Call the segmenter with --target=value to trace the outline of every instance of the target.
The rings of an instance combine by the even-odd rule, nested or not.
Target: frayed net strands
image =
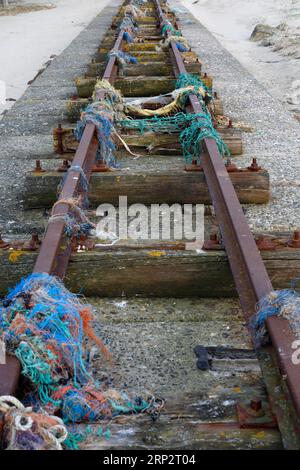
[[[34,407],[34,411],[43,415],[44,413],[59,414],[65,423],[102,420],[111,421],[116,415],[147,412],[152,418],[161,409],[162,402],[151,397],[145,399],[138,397],[131,397],[125,392],[120,392],[102,387],[95,381],[87,369],[88,357],[87,341],[96,344],[106,360],[110,360],[110,355],[102,340],[97,337],[91,325],[93,318],[91,309],[76,296],[67,290],[59,279],[44,273],[34,273],[21,281],[6,297],[0,310],[0,333],[5,343],[7,351],[15,355],[20,361],[23,375],[26,379],[26,393],[23,400],[26,405]]]
[[[137,5],[142,6],[135,0],[131,0],[129,4],[125,6],[124,13],[126,15],[130,15],[134,17],[134,18],[138,18],[143,16],[143,12]]]
[[[187,52],[191,49],[186,38],[182,36],[174,36],[172,35],[167,37],[159,42],[159,46],[156,46],[156,49],[158,52],[164,49],[168,48],[171,42],[175,42],[177,47],[180,52]]]
[[[89,204],[88,195],[89,185],[88,181],[84,172],[82,168],[78,165],[71,165],[59,184],[57,188],[57,198],[61,198],[60,194],[67,178],[69,174],[74,172],[79,173],[79,181],[78,188],[76,192],[72,197],[71,194],[69,199],[76,200],[76,205],[88,210]],[[65,195],[63,199],[69,198],[69,195]],[[78,178],[75,175],[74,178]]]
[[[256,307],[256,311],[251,320],[251,326],[254,336],[256,346],[258,347],[266,345],[270,343],[270,339],[265,325],[266,319],[272,316],[278,316],[288,320],[291,328],[297,338],[300,338],[300,293],[296,289],[296,284],[299,279],[296,279],[292,284],[291,289],[288,289],[273,291],[265,297],[259,301]]]
[[[109,60],[111,57],[115,57],[119,68],[119,76],[123,76],[124,74],[124,68],[126,64],[137,64],[138,60],[134,57],[122,51],[113,49],[109,52],[108,57]]]
[[[97,80],[93,96],[93,103],[89,105],[81,115],[81,119],[77,123],[75,131],[75,135],[78,141],[80,141],[86,124],[90,122],[94,124],[97,130],[97,134],[99,143],[99,147],[97,155],[97,160],[103,159],[104,163],[111,168],[115,168],[116,164],[114,155],[115,147],[112,137],[114,129],[113,123],[115,116],[123,113],[123,101],[120,93],[106,80]],[[100,96],[104,91],[105,95],[99,102]]]
[[[50,415],[43,410],[38,413],[33,411],[32,407],[24,407],[22,403],[14,397],[10,396],[0,396],[0,412],[4,417],[4,422],[2,438],[2,447],[6,450],[62,450],[62,443],[68,438],[68,431],[61,418]]]
[[[136,20],[137,17],[135,16],[130,12],[126,13],[120,25],[119,29],[124,31],[123,36],[123,41],[124,39],[127,43],[131,43],[134,42],[134,38],[137,33],[138,33],[139,29]]]
[[[189,87],[193,87],[194,89],[194,93],[191,93],[197,95],[198,91],[197,91],[200,87],[201,91],[203,88],[211,101],[212,98],[211,93],[211,89],[209,89],[202,79],[192,74],[186,73],[182,73],[184,74],[180,74],[176,82],[176,89],[184,88]],[[202,90],[200,94],[201,95],[202,95]],[[201,96],[200,97],[201,100]]]
[[[142,11],[139,7],[146,3],[144,0],[130,0],[129,4],[125,6],[124,13],[124,17],[120,25],[119,30],[124,30],[123,38],[126,42],[131,43],[136,40],[135,36],[136,36],[139,30],[138,25],[136,20],[142,17],[146,12]]]
[[[179,141],[181,145],[184,158],[189,163],[198,158],[202,151],[202,141],[206,138],[211,138],[215,140],[221,155],[225,157],[230,155],[229,149],[215,129],[209,116],[203,113],[195,114],[186,114],[182,112],[169,117],[159,117],[155,116],[148,119],[129,119],[119,122],[120,126],[125,129],[138,129],[142,134],[147,131],[165,133],[179,133]]]
[[[72,239],[79,239],[85,235],[90,235],[92,230],[95,229],[95,224],[91,222],[85,214],[83,209],[81,207],[81,202],[80,198],[60,198],[54,205],[52,209],[52,214],[49,219],[49,223],[59,220],[63,220],[65,223],[65,228],[64,232],[66,236]],[[61,204],[67,204],[69,207],[69,212],[66,214],[53,214],[55,207]]]
[[[119,121],[118,124],[121,128],[128,129],[137,129],[142,133],[148,131],[166,133],[180,133],[179,140],[181,144],[183,155],[187,163],[191,163],[194,160],[199,160],[202,150],[202,141],[206,138],[214,139],[218,147],[220,154],[224,157],[230,156],[229,150],[214,127],[210,113],[207,109],[206,105],[211,99],[211,94],[201,79],[189,74],[180,75],[176,84],[177,90],[177,95],[173,103],[163,107],[162,111],[156,109],[153,113],[149,113],[154,117],[143,119],[127,119]],[[197,114],[179,112],[172,116],[160,116],[163,114],[168,114],[179,108],[184,109],[187,103],[188,98],[191,94],[196,95],[201,102],[205,112]],[[126,107],[133,113],[138,111],[131,104]],[[137,113],[142,116],[147,114],[141,110]]]
[[[93,103],[87,107],[81,115],[81,119],[77,123],[75,134],[76,138],[80,141],[85,127],[88,122],[92,122],[96,126],[99,145],[97,156],[97,160],[102,159],[107,166],[111,169],[118,168],[114,153],[116,149],[114,140],[119,139],[129,153],[135,157],[140,157],[131,151],[124,140],[120,136],[115,128],[114,124],[122,120],[126,117],[123,99],[121,93],[117,90],[106,80],[97,80],[93,96]],[[105,94],[104,100],[102,97],[103,91]]]
[[[163,96],[172,96],[173,101],[155,110],[147,109],[142,107],[145,102],[147,102],[147,99],[137,99],[124,105],[124,111],[128,114],[141,117],[162,116],[166,116],[184,110],[188,100],[188,95],[194,95],[198,98],[208,114],[206,107],[206,103],[210,103],[212,96],[210,91],[201,79],[190,74],[181,74],[176,83],[176,89],[171,93],[150,99],[154,102],[155,98],[158,100]]]
[[[181,36],[181,32],[175,28],[174,27],[171,23],[170,21],[165,21],[161,29],[161,32],[163,36],[167,36],[168,33],[173,36],[175,36],[177,37]]]
[[[167,116],[175,113],[179,111],[183,111],[187,102],[187,98],[189,94],[196,94],[203,103],[204,105],[204,99],[206,99],[207,93],[206,89],[202,86],[189,86],[176,89],[171,93],[163,96],[169,96],[173,98],[173,101],[155,110],[143,108],[143,104],[148,101],[145,99],[137,99],[132,102],[126,103],[125,108],[126,114],[143,117],[163,116]],[[154,101],[155,97],[151,99]],[[160,97],[156,97],[159,99]]]

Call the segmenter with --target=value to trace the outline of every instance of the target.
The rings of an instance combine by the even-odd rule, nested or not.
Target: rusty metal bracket
[[[267,401],[260,398],[254,398],[250,400],[239,401],[236,406],[237,414],[239,423],[241,428],[278,428],[276,417],[272,413],[269,403]]]

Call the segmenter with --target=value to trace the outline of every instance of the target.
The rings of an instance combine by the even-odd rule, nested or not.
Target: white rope
[[[15,437],[17,431],[27,431],[32,428],[34,422],[34,418],[25,414],[28,413],[32,413],[32,407],[26,407],[16,398],[12,396],[6,395],[0,397],[0,409],[6,414],[13,413],[13,420],[14,424],[11,430],[11,438],[6,450],[14,448]],[[65,441],[68,436],[68,432],[61,418],[56,416],[52,416],[43,411],[42,415],[50,418],[57,423],[47,428],[42,426],[38,427],[38,432],[48,439],[51,447],[57,450],[63,450],[61,443]]]
[[[16,398],[12,396],[6,395],[0,397],[0,407],[5,409],[9,409],[14,407],[20,409],[25,409],[24,405]],[[32,411],[32,408],[28,408],[28,410]]]

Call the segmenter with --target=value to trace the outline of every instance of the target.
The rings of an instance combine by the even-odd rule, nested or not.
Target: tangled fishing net
[[[170,21],[166,20],[163,25],[161,29],[161,32],[163,36],[171,35],[176,37],[180,37],[181,36],[181,32],[178,30],[174,28]]]
[[[169,94],[174,100],[166,105],[154,110],[149,109],[145,109],[141,106],[145,102],[141,99],[125,105],[125,113],[141,117],[162,116],[166,116],[184,110],[187,103],[188,97],[190,95],[196,95],[201,102],[203,107],[205,107],[207,103],[211,101],[212,97],[210,92],[203,81],[199,78],[188,74],[181,74],[176,83],[176,88],[173,92]]]
[[[176,89],[189,88],[191,89],[190,94],[195,94],[200,100],[203,96],[203,88],[211,101],[212,98],[211,93],[211,89],[209,89],[202,79],[199,77],[195,75],[187,73],[183,73],[181,74],[180,74],[176,82]]]
[[[123,76],[124,74],[124,68],[126,64],[137,64],[138,60],[134,57],[122,51],[118,50],[112,49],[108,55],[108,58],[115,57],[116,59],[117,64],[119,68],[119,76]]]
[[[68,432],[61,418],[50,415],[41,409],[38,413],[33,411],[32,407],[26,407],[18,400],[14,397],[10,396],[2,396],[0,399],[0,412],[3,417],[4,423],[2,437],[2,448],[6,450],[62,450],[62,443],[67,440]]]
[[[122,94],[117,90],[106,80],[99,79],[96,83],[92,98],[93,102],[81,113],[81,117],[76,126],[74,133],[78,141],[80,141],[84,131],[86,124],[90,122],[94,124],[97,130],[97,133],[99,145],[97,153],[96,160],[102,160],[109,168],[114,169],[118,167],[115,157],[115,140],[119,139],[129,153],[136,157],[139,156],[132,152],[117,131],[115,125],[126,117]]]
[[[174,28],[170,21],[165,21],[161,29],[161,32],[162,36],[165,36],[164,40],[160,41],[159,46],[157,46],[157,50],[168,48],[171,42],[175,42],[178,50],[183,53],[189,51],[190,47],[186,38],[182,35],[181,31],[178,30]]]
[[[155,111],[139,109],[135,106],[131,105],[127,105],[127,111],[140,116],[148,116],[152,115],[154,117],[142,119],[124,119],[119,121],[118,124],[122,129],[133,129],[138,130],[142,133],[147,131],[165,133],[179,133],[179,141],[181,145],[184,158],[187,163],[197,160],[202,152],[202,143],[203,139],[208,138],[215,140],[219,151],[222,156],[226,157],[230,156],[229,150],[214,127],[210,113],[207,109],[206,104],[212,99],[210,91],[203,81],[199,78],[190,74],[180,75],[176,84],[176,89],[173,95],[174,99],[173,102]],[[180,112],[170,116],[167,115],[179,109],[185,109],[189,95],[195,95],[201,102],[204,112],[195,114]]]
[[[171,42],[175,42],[177,47],[180,52],[187,52],[191,49],[187,40],[184,36],[173,35],[169,35],[162,40],[160,41],[158,46],[156,46],[156,50],[159,52],[160,51],[168,48]]]
[[[52,209],[52,214],[49,219],[48,224],[54,221],[61,220],[64,222],[64,235],[73,240],[78,240],[85,236],[90,235],[93,229],[95,229],[95,224],[90,221],[82,208],[82,204],[80,198],[60,198],[54,205]],[[54,211],[59,204],[66,204],[69,206],[69,210],[67,214],[56,214]]]
[[[126,392],[107,389],[95,381],[88,369],[90,344],[95,344],[102,352],[104,359],[108,360],[110,355],[102,340],[96,335],[92,327],[93,316],[90,308],[81,301],[79,297],[67,290],[59,279],[44,273],[34,273],[23,280],[7,295],[0,310],[0,333],[5,343],[7,352],[14,354],[21,361],[22,375],[26,381],[26,393],[23,400],[27,407],[28,415],[30,406],[36,413],[46,414],[59,414],[63,421],[55,424],[63,424],[113,419],[116,415],[146,412],[155,415],[161,407],[161,402],[152,397],[146,399],[139,397],[130,397]],[[12,435],[10,442],[15,439]]]
[[[123,101],[120,93],[106,80],[97,80],[92,99],[93,99],[93,103],[87,106],[77,124],[75,131],[75,135],[78,141],[80,141],[84,130],[87,123],[93,123],[97,130],[99,146],[96,159],[98,160],[102,159],[108,167],[114,168],[116,165],[114,153],[115,149],[113,138],[114,124],[113,126],[114,119],[118,117],[123,111]]]
[[[291,289],[287,289],[270,292],[268,295],[259,301],[256,307],[256,313],[251,320],[251,326],[254,333],[255,342],[257,346],[269,344],[270,340],[265,323],[267,319],[272,316],[278,316],[288,320],[290,326],[296,337],[300,337],[300,294],[296,289],[296,282],[299,278],[292,283]]]
[[[126,42],[131,43],[134,41],[134,37],[138,32],[139,28],[136,20],[143,15],[143,11],[138,7],[144,4],[137,0],[130,0],[129,4],[125,6],[124,11],[124,17],[120,24],[119,31],[124,30],[123,38]]]
[[[184,157],[187,163],[198,160],[202,151],[202,143],[205,138],[210,138],[214,140],[222,157],[230,157],[230,151],[214,127],[211,115],[207,107],[212,99],[211,91],[200,77],[190,74],[181,74],[176,83],[176,88],[171,94],[173,101],[155,110],[144,109],[142,101],[131,103],[125,103],[120,93],[107,80],[97,80],[93,97],[93,103],[88,106],[82,114],[75,131],[76,138],[80,140],[87,122],[91,122],[96,126],[99,144],[97,159],[101,158],[108,167],[116,168],[115,154],[115,138],[119,139],[130,154],[138,156],[132,152],[116,130],[118,129],[137,129],[142,133],[146,131],[169,133],[180,133],[179,137]],[[187,104],[190,95],[195,95],[200,101],[204,112],[196,114],[183,112]],[[127,119],[128,114],[144,118],[142,119]]]

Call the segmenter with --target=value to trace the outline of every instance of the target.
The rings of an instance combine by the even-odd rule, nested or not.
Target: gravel
[[[299,191],[300,183],[300,130],[299,123],[285,110],[284,106],[271,96],[268,91],[234,58],[204,26],[199,23],[187,9],[178,0],[169,0],[170,6],[181,9],[179,14],[182,33],[188,40],[190,45],[203,62],[205,71],[213,76],[215,87],[218,91],[223,102],[225,113],[234,120],[243,121],[255,128],[255,133],[243,133],[244,149],[244,155],[233,160],[240,166],[247,166],[253,157],[257,158],[260,165],[269,171],[271,180],[271,200],[268,205],[252,206],[247,206],[246,214],[251,228],[256,231],[292,230],[299,227],[300,211]]]
[[[116,8],[121,4],[121,0],[113,0],[71,43],[60,56],[54,59],[44,72],[40,75],[36,79],[23,95],[6,114],[0,122],[1,147],[0,152],[0,184],[1,188],[0,199],[1,208],[0,219],[0,232],[11,237],[12,234],[29,233],[33,230],[43,231],[46,221],[43,211],[29,211],[25,212],[22,210],[24,181],[26,173],[34,168],[36,159],[41,159],[43,169],[55,169],[58,165],[58,160],[54,159],[52,143],[52,129],[57,126],[58,120],[64,124],[65,114],[65,100],[76,94],[76,89],[73,83],[74,78],[83,74],[98,48],[100,43],[116,12]]]
[[[181,30],[203,62],[205,70],[214,76],[214,83],[222,99],[226,112],[233,120],[241,120],[255,128],[255,133],[243,133],[245,151],[243,156],[234,159],[238,164],[246,167],[254,156],[258,159],[258,163],[270,172],[271,180],[271,200],[268,205],[246,206],[246,214],[251,228],[256,231],[288,231],[298,227],[300,216],[299,190],[300,182],[300,142],[299,123],[243,67],[231,54],[222,47],[215,37],[192,16],[179,1],[170,0],[170,5],[180,7]],[[3,233],[26,231],[37,224],[43,227],[40,213],[22,212],[22,194],[25,172],[33,169],[35,158],[41,158],[44,168],[51,169],[57,167],[57,160],[51,159],[53,155],[51,140],[52,129],[60,119],[64,124],[64,101],[75,92],[72,82],[72,78],[82,73],[94,54],[121,0],[115,0],[100,13],[60,56],[53,60],[49,66],[34,82],[15,105],[0,122],[1,147],[0,152],[0,184],[2,189],[0,199],[1,206],[0,227]],[[97,40],[91,41],[97,33]]]

